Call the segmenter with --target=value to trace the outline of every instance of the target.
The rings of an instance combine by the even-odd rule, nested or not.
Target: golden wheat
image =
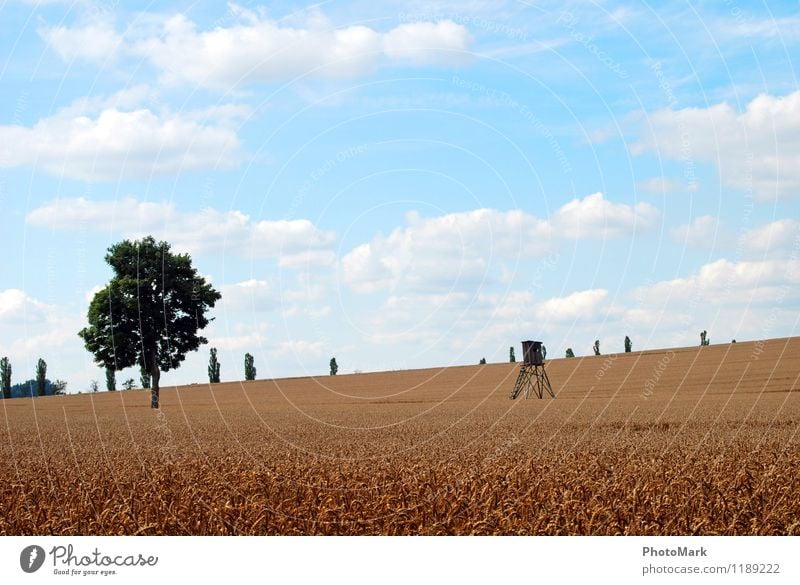
[[[301,379],[164,389],[161,412],[149,410],[146,395],[136,391],[3,402],[4,431],[0,449],[0,533],[6,535],[99,535],[488,534],[704,534],[800,534],[800,409],[797,359],[800,339],[676,351],[663,368],[664,352],[622,355],[606,364],[603,357],[552,361],[547,367],[559,397],[552,401],[506,399],[517,371],[511,364]]]

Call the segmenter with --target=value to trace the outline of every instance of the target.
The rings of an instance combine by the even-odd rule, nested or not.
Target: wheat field
[[[143,390],[2,401],[3,439],[0,443],[0,533],[6,535],[472,535],[686,535],[800,534],[800,337],[754,342],[554,360],[546,365],[557,399],[507,399],[520,365],[502,364],[162,388],[162,410],[153,411]]]

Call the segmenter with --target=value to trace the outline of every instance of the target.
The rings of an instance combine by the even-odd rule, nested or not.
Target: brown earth
[[[508,400],[520,364],[502,364],[162,388],[162,410],[150,410],[147,393],[136,391],[2,401],[4,422],[0,453],[0,534],[793,534],[800,534],[800,337],[764,341],[548,361],[547,370],[558,398]]]

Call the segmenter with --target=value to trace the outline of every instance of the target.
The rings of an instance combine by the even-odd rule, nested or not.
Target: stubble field
[[[142,391],[3,401],[3,438],[0,442],[0,533],[7,535],[236,534],[240,535],[353,534],[401,535],[412,534],[800,534],[800,338],[548,361],[547,369],[558,399],[507,400],[520,364],[505,364],[163,388],[161,411],[152,411]]]

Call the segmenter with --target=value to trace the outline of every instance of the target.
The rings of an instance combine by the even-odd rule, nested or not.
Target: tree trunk
[[[151,408],[155,409],[159,409],[159,391],[160,371],[158,366],[155,362],[155,360],[152,360],[151,372]]]

